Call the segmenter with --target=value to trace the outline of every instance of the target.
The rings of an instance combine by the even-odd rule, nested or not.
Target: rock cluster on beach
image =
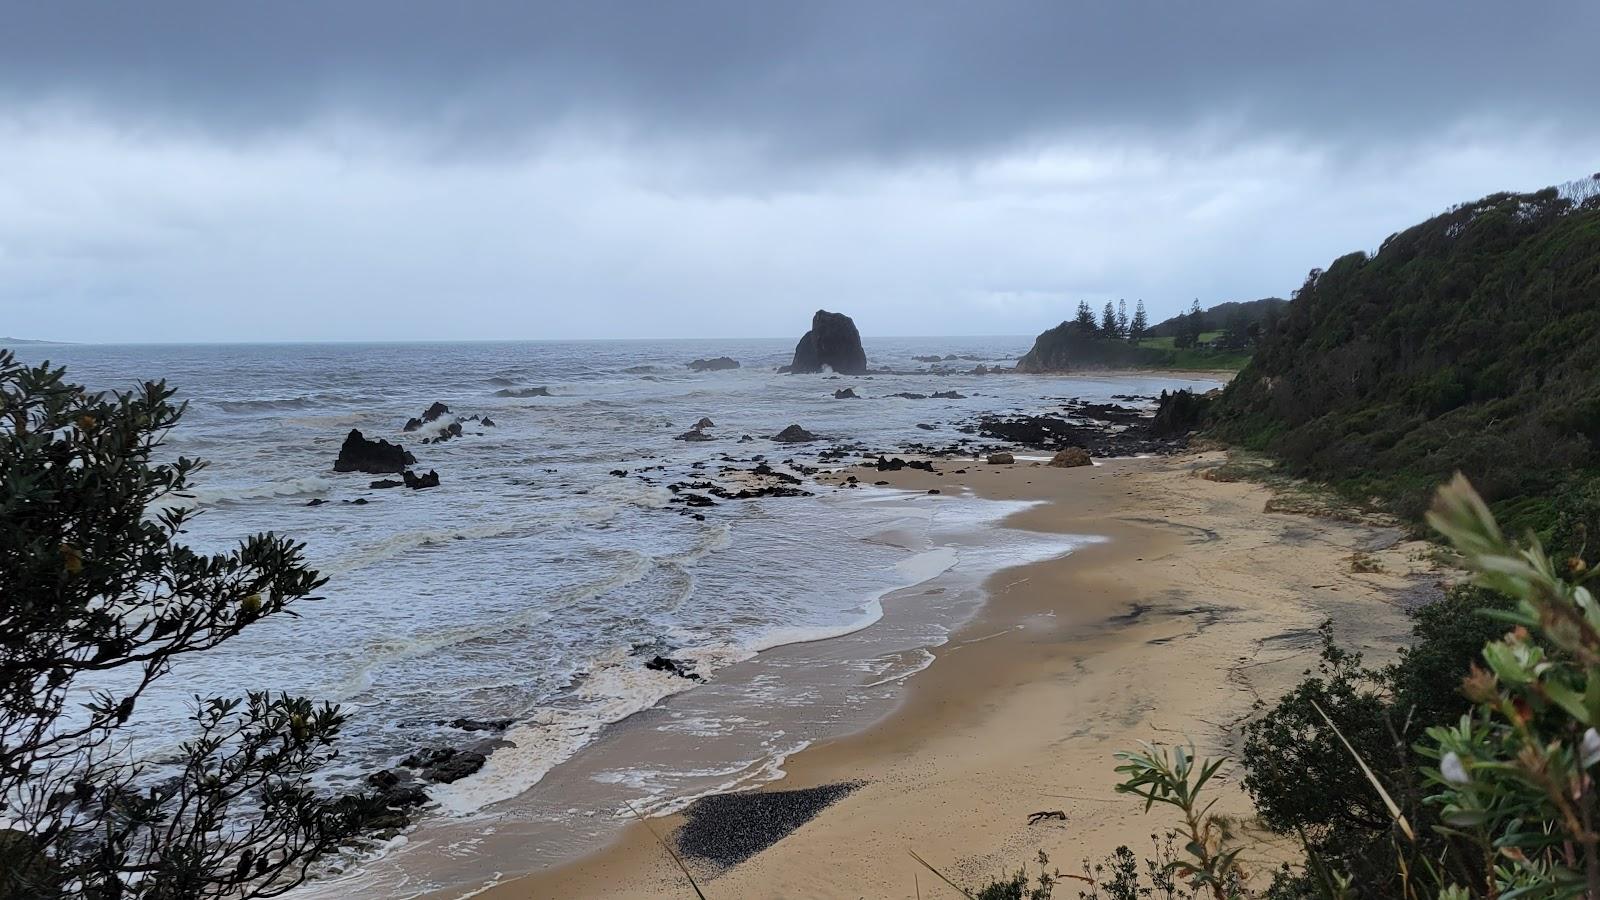
[[[818,310],[813,317],[811,330],[806,333],[797,344],[791,364],[780,370],[798,374],[819,372],[826,367],[839,374],[865,374],[867,370],[867,358],[857,329],[852,319],[844,314]]]

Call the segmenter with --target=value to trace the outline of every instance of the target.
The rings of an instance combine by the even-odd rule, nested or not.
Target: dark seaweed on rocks
[[[774,844],[813,818],[824,809],[861,786],[861,782],[843,782],[811,788],[783,791],[756,791],[714,795],[698,799],[685,810],[686,822],[675,835],[679,852],[688,857],[709,863],[719,869],[735,866]]]

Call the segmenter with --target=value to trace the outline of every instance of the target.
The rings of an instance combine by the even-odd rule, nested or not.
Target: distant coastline
[[[55,341],[9,337],[0,337],[0,347],[12,345],[39,346],[49,346],[53,345],[64,346],[72,345],[68,342]]]

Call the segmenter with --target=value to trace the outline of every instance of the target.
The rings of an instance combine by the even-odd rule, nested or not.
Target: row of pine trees
[[[1130,320],[1125,300],[1118,300],[1115,305],[1107,300],[1098,323],[1090,305],[1085,301],[1080,301],[1073,324],[1086,335],[1137,342],[1144,337],[1149,328],[1148,317],[1142,300],[1137,301],[1135,311]]]

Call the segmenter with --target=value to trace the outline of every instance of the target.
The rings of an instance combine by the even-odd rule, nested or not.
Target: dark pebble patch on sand
[[[772,845],[860,786],[862,782],[842,782],[812,788],[783,791],[753,791],[707,796],[696,801],[685,810],[686,823],[677,831],[675,838],[680,854],[722,869],[737,865]]]

